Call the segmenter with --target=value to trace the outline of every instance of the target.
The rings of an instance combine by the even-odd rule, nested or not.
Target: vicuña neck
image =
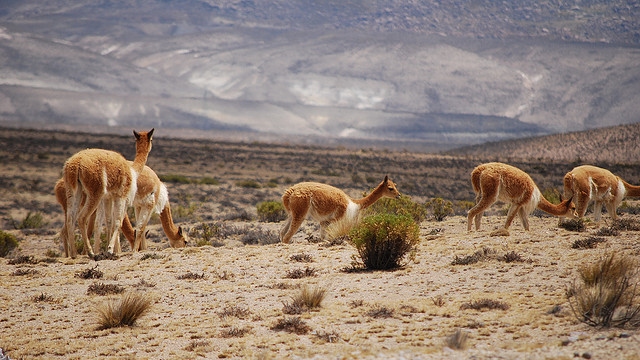
[[[552,215],[559,216],[565,215],[566,214],[568,209],[567,206],[569,205],[557,204],[557,205],[550,203],[547,199],[542,196],[541,195],[537,208]]]
[[[165,206],[160,215],[161,224],[165,233],[171,241],[175,241],[180,239],[180,236],[178,232],[178,227],[174,224],[169,203]]]
[[[373,204],[382,197],[382,193],[383,191],[382,186],[385,184],[380,184],[377,188],[373,190],[370,194],[365,197],[360,199],[354,200],[353,201],[360,206],[360,209],[364,209],[372,205]]]

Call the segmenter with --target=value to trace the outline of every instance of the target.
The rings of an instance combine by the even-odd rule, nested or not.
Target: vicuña
[[[510,204],[504,229],[507,231],[517,213],[520,218],[525,229],[529,231],[528,215],[536,208],[556,216],[565,217],[574,217],[575,213],[571,199],[564,200],[560,204],[554,205],[544,198],[532,179],[527,173],[515,167],[501,163],[493,162],[479,165],[471,172],[471,181],[476,197],[476,205],[468,211],[468,231],[471,231],[474,220],[476,230],[480,230],[481,221],[484,211],[497,201],[502,201]]]
[[[126,213],[122,225],[122,232],[128,241],[132,251],[147,249],[145,228],[150,218],[153,213],[159,214],[163,229],[169,240],[170,246],[176,248],[185,247],[188,242],[188,234],[181,227],[174,224],[171,214],[170,204],[166,187],[150,167],[145,166],[137,179],[137,191],[133,202],[137,225],[135,231]],[[57,200],[61,205],[66,216],[67,207],[64,177],[55,184],[54,190]],[[96,224],[96,215],[103,210],[99,206],[90,219],[88,226],[88,236],[94,235],[94,223],[97,232],[102,225],[101,216]],[[99,243],[94,240],[93,249],[95,253],[100,252]],[[141,234],[139,243],[135,246],[137,234]],[[120,251],[116,242],[116,252]]]
[[[63,228],[61,234],[66,256],[75,258],[77,254],[74,244],[74,232],[76,221],[88,253],[91,258],[95,256],[88,237],[89,222],[99,206],[103,205],[107,224],[107,238],[110,239],[107,251],[113,255],[127,206],[132,204],[137,190],[137,178],[145,165],[152,146],[152,137],[154,129],[148,132],[139,132],[133,131],[136,139],[136,155],[132,165],[120,154],[116,152],[102,149],[88,149],[80,151],[69,158],[64,164],[63,172],[66,200],[68,207]],[[99,242],[99,239],[93,240]]]
[[[291,239],[308,215],[321,224],[321,239],[325,238],[325,230],[328,225],[344,218],[356,219],[361,211],[370,206],[382,197],[395,198],[401,197],[395,185],[386,175],[384,179],[368,196],[360,199],[353,199],[340,189],[326,184],[314,182],[304,182],[296,184],[284,192],[282,199],[288,217],[280,233],[282,243],[289,243]]]
[[[575,204],[577,216],[581,218],[585,216],[589,202],[593,201],[594,205],[593,209],[595,222],[600,222],[602,206],[604,204],[613,221],[617,219],[616,211],[623,199],[628,196],[633,197],[640,197],[640,186],[631,185],[608,170],[594,166],[588,165],[583,165],[574,168],[564,176],[564,197],[573,196],[573,200]]]

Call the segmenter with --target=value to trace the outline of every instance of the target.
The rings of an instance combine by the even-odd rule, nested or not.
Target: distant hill
[[[584,131],[496,142],[491,142],[480,145],[464,147],[446,152],[446,154],[462,156],[468,156],[486,159],[503,159],[551,160],[555,162],[574,162],[578,164],[589,163],[628,164],[640,165],[640,124],[635,124],[616,126]]]
[[[177,1],[155,0],[120,1],[8,0],[0,2],[0,123],[9,126],[88,128],[165,127],[180,133],[196,132],[199,137],[251,139],[323,144],[388,144],[420,151],[438,151],[486,142],[590,129],[637,122],[640,103],[640,4],[583,0],[578,3],[513,1],[395,1],[211,0]]]

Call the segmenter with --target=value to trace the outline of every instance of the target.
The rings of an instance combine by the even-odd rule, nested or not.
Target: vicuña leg
[[[498,200],[498,192],[499,180],[486,185],[491,185],[496,190],[491,190],[483,186],[480,191],[479,195],[479,199],[474,207],[469,210],[468,215],[468,231],[471,231],[473,221],[475,220],[475,229],[480,231],[481,225],[481,219],[485,210],[488,208]]]

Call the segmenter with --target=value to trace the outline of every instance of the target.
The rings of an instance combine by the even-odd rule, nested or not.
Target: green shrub
[[[18,243],[18,242],[17,238],[13,235],[9,233],[0,230],[0,257],[4,257],[8,255],[13,249],[17,247]]]
[[[448,215],[452,215],[454,213],[452,201],[444,200],[441,198],[434,198],[427,202],[425,205],[426,208],[431,210],[436,221],[443,221]]]
[[[208,185],[218,185],[221,183],[217,179],[209,177],[202,177],[198,182],[199,184]]]
[[[281,202],[273,201],[265,201],[257,204],[257,210],[258,220],[264,222],[278,222],[287,218],[287,214],[283,205]]]
[[[47,223],[44,222],[42,214],[39,212],[33,213],[29,211],[25,218],[20,222],[13,221],[14,229],[35,229],[43,227]]]
[[[424,206],[413,201],[409,196],[401,195],[401,197],[397,199],[383,198],[379,200],[367,209],[365,215],[380,214],[387,213],[399,215],[406,215],[411,217],[417,224],[425,220],[427,215],[427,210]]]
[[[392,269],[403,266],[402,262],[403,258],[413,250],[419,241],[419,227],[412,217],[407,215],[383,214],[378,214],[365,217],[362,222],[351,231],[349,237],[356,248],[361,259],[364,265],[367,269],[377,270]]]

